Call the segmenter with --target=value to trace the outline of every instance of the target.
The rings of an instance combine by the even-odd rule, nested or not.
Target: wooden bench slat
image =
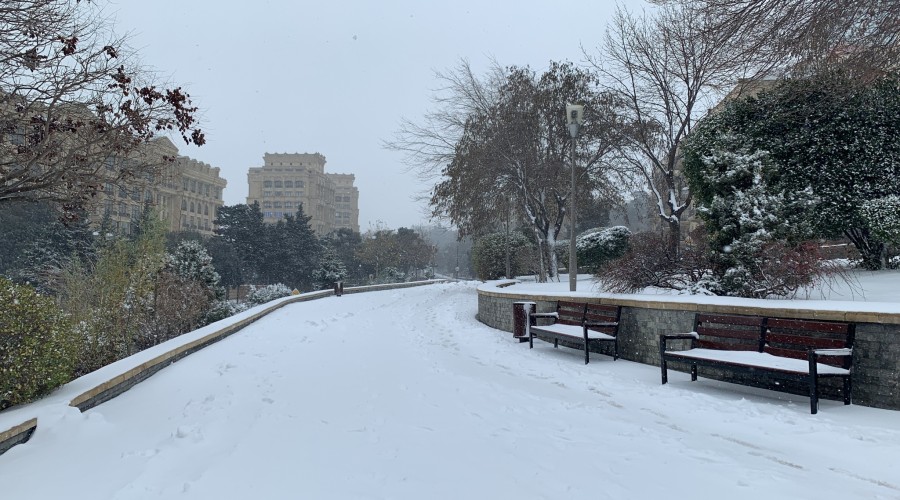
[[[711,328],[698,326],[696,332],[701,336],[721,337],[739,339],[750,339],[758,341],[760,334],[760,330],[743,330],[733,329]]]
[[[767,326],[770,330],[775,329],[808,330],[814,331],[827,332],[845,334],[849,333],[851,324],[847,323],[828,322],[807,320],[786,319],[770,318],[767,322]]]
[[[770,332],[765,335],[767,343],[783,344],[797,346],[805,352],[812,348],[841,348],[846,347],[846,339],[823,338],[797,335],[779,334],[775,334]]]
[[[755,316],[735,316],[716,314],[698,314],[697,319],[697,324],[716,323],[727,325],[733,325],[754,326],[761,327],[765,318],[761,317]]]
[[[722,350],[756,351],[759,350],[758,343],[730,343],[718,342],[702,338],[696,341],[696,345],[698,348]]]

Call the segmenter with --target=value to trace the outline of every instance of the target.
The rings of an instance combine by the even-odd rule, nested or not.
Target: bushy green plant
[[[531,272],[535,253],[533,245],[524,234],[517,232],[506,233],[498,232],[481,237],[475,242],[472,252],[474,270],[479,279],[486,280],[497,279],[506,276],[506,253],[508,247],[510,260],[510,278]]]
[[[146,219],[139,232],[131,239],[122,238],[113,240],[99,250],[96,262],[85,264],[74,260],[66,269],[63,277],[64,285],[60,297],[64,309],[77,325],[76,332],[81,336],[76,375],[81,375],[133,354],[146,347],[164,340],[156,328],[155,298],[164,256],[165,229],[158,218],[151,217]]]
[[[227,300],[221,300],[213,303],[205,318],[205,323],[208,324],[227,318],[244,311],[249,307],[246,304]]]
[[[291,289],[282,283],[278,283],[257,288],[253,286],[246,298],[246,302],[252,305],[257,305],[266,303],[273,300],[291,295]]]
[[[0,276],[0,409],[30,401],[42,396],[72,379],[75,356],[75,345],[70,321],[57,307],[53,301],[36,293],[31,286],[16,285]]]
[[[576,239],[576,253],[579,267],[591,270],[596,270],[608,262],[623,256],[627,250],[631,231],[626,227],[620,226],[605,228],[594,228],[581,233]]]

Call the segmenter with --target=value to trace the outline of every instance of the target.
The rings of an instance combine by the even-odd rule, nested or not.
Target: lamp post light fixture
[[[569,261],[568,265],[569,275],[569,287],[570,291],[576,291],[577,271],[576,240],[576,235],[575,231],[576,223],[575,197],[576,189],[575,161],[576,153],[576,139],[583,122],[584,105],[566,104],[566,119],[569,132],[572,139],[571,146],[571,187],[569,197],[569,216],[570,228]]]

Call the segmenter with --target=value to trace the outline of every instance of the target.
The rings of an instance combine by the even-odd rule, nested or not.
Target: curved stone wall
[[[601,297],[589,297],[584,294],[543,294],[511,291],[505,288],[516,282],[507,281],[482,285],[478,290],[478,308],[477,319],[488,326],[507,332],[513,332],[513,301],[535,301],[539,312],[555,311],[557,301],[561,299],[572,301],[618,305],[622,306],[619,330],[619,355],[624,359],[650,365],[659,366],[659,334],[692,331],[695,312],[754,315],[774,317],[845,321],[857,323],[853,355],[853,403],[862,405],[896,410],[900,410],[900,314],[877,312],[821,310],[799,307],[783,307],[783,300],[775,307],[696,303],[681,299],[667,300],[640,299],[635,296],[621,297],[606,293]],[[704,371],[712,378],[749,385],[760,385],[729,373]],[[836,398],[838,386],[827,381],[823,391],[824,397]],[[808,394],[805,387],[793,387],[782,384],[777,389],[802,395]]]

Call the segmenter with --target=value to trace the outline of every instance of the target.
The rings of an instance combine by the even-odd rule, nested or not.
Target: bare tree
[[[447,217],[465,234],[483,233],[502,225],[510,213],[520,217],[525,226],[531,229],[541,250],[537,268],[542,281],[556,276],[555,242],[567,216],[567,204],[572,194],[569,180],[571,141],[565,123],[564,109],[567,102],[582,102],[586,108],[586,120],[578,145],[577,155],[579,196],[592,196],[599,191],[608,192],[609,183],[601,161],[610,149],[615,127],[614,99],[598,90],[595,76],[568,63],[553,63],[540,77],[528,68],[493,69],[484,80],[477,78],[466,63],[448,75],[442,75],[451,91],[438,102],[444,103],[438,112],[426,116],[425,125],[419,126],[407,121],[391,148],[407,152],[409,161],[418,165],[420,173],[432,178],[439,176],[430,200],[434,215]]]
[[[855,77],[863,83],[888,71],[896,71],[900,66],[900,2],[894,0],[674,0],[679,3],[690,3],[712,20],[712,30],[724,36],[738,37],[747,44],[746,49],[760,52],[765,51],[785,65],[802,74],[806,74],[840,66],[854,73]]]
[[[66,210],[80,206],[107,182],[141,175],[159,166],[160,160],[150,161],[140,155],[141,146],[157,136],[171,132],[180,134],[185,142],[202,146],[204,137],[196,122],[197,109],[182,88],[166,88],[149,81],[152,75],[137,64],[124,39],[115,35],[97,3],[68,0],[12,0],[0,5],[0,202],[18,199],[38,199],[59,202]]]
[[[625,104],[628,116],[626,123],[633,124],[634,129],[622,135],[622,141],[616,152],[617,160],[636,175],[653,195],[659,217],[668,226],[670,255],[678,256],[683,215],[690,205],[692,194],[680,171],[681,157],[680,145],[697,121],[730,89],[741,79],[764,73],[769,67],[768,60],[745,51],[745,43],[740,37],[711,30],[712,19],[688,3],[666,3],[656,9],[636,15],[622,8],[618,9],[598,54],[587,56],[593,66],[598,69],[610,91],[614,92]]]

